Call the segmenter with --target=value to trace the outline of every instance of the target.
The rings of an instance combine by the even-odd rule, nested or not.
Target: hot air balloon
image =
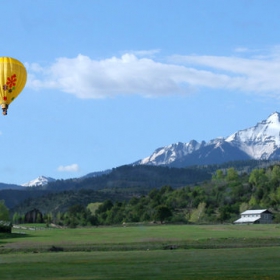
[[[7,110],[9,105],[20,93],[23,89],[26,83],[27,77],[27,72],[23,64],[19,61],[13,58],[9,57],[0,57],[0,102],[3,113],[3,115],[7,115]]]

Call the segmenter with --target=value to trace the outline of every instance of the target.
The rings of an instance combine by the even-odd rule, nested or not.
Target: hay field
[[[204,226],[172,225],[155,226],[133,225],[135,226],[68,229],[58,229],[14,230],[12,237],[2,235],[0,241],[0,271],[1,279],[156,279],[280,279],[279,257],[280,253],[280,228],[276,225],[262,225],[240,226],[226,225]]]

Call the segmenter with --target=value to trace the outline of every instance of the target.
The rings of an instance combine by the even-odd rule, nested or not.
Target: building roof
[[[260,217],[243,217],[239,219],[235,221],[233,222],[235,223],[253,223],[260,219]]]
[[[6,221],[0,220],[0,226],[11,226],[12,228],[12,223],[10,221]]]
[[[261,214],[265,212],[269,213],[271,212],[266,209],[259,209],[257,210],[247,210],[241,213],[241,215],[242,215],[246,214],[244,215],[257,214]]]

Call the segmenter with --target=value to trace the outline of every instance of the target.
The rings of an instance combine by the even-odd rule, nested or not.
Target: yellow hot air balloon
[[[23,64],[19,61],[13,58],[9,57],[0,57],[0,103],[3,111],[3,115],[7,115],[7,110],[9,105],[20,93],[23,89],[26,83],[27,77],[27,72]]]

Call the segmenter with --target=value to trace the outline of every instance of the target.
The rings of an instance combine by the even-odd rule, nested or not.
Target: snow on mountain
[[[21,185],[21,186],[26,187],[33,187],[42,186],[46,185],[51,182],[56,181],[55,179],[48,177],[43,176],[39,176],[39,177],[26,183]]]
[[[271,159],[275,160],[280,159],[280,113],[276,112],[272,114],[265,120],[250,128],[238,131],[231,135],[225,138],[217,138],[207,142],[203,141],[200,143],[194,140],[186,143],[181,143],[181,142],[156,149],[152,155],[136,162],[133,164],[162,165],[167,165],[177,167],[182,167],[190,165],[213,164],[236,160],[258,159]]]
[[[189,154],[198,149],[205,144],[205,142],[199,143],[197,141],[193,140],[187,143],[183,143],[179,142],[174,144],[168,145],[168,146],[156,149],[154,153],[152,155],[141,160],[138,164],[145,164],[160,165],[169,164],[171,163],[178,158],[184,157],[185,155]]]
[[[251,158],[256,159],[269,159],[272,154],[280,147],[280,114],[276,112],[271,115],[265,120],[259,123],[255,126],[244,130],[239,131],[226,138],[226,141],[248,154]]]

